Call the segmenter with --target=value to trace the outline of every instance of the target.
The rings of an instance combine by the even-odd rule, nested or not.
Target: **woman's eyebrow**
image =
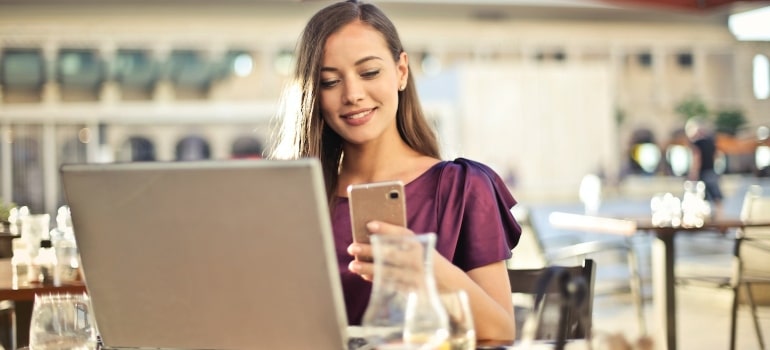
[[[367,56],[358,60],[353,64],[356,65],[356,66],[372,60],[382,60],[382,58],[377,56]],[[320,72],[334,72],[338,71],[338,69],[333,67],[322,67]]]

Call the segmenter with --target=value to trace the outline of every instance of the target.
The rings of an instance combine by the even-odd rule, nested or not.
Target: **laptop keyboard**
[[[369,347],[365,338],[357,337],[350,337],[348,340],[348,350],[363,350],[371,348]]]
[[[367,341],[363,338],[359,337],[350,337],[348,340],[348,350],[366,350],[371,348],[367,346]],[[108,348],[104,348],[101,336],[97,336],[97,345],[96,350],[108,350]]]

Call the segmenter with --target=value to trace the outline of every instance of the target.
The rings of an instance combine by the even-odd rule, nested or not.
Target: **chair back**
[[[737,255],[741,264],[741,275],[760,275],[770,277],[770,264],[766,263],[770,260],[770,227],[744,227],[740,233],[737,249]],[[741,220],[752,222],[760,222],[770,221],[770,196],[763,195],[761,187],[757,186],[750,187],[745,196],[741,212]]]
[[[593,260],[585,259],[583,265],[571,266],[552,266],[534,269],[509,269],[508,272],[512,293],[527,294],[532,296],[535,301],[531,309],[517,308],[516,313],[540,313],[534,337],[538,340],[580,339],[589,337],[591,331],[592,315],[596,268]],[[524,321],[531,315],[516,315],[517,321],[517,339],[521,339],[524,332]]]

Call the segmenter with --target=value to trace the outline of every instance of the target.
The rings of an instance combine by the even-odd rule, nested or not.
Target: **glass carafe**
[[[378,349],[443,349],[447,347],[448,335],[448,317],[439,297],[434,276],[432,263],[436,238],[434,233],[417,235],[371,235],[371,242],[373,251],[374,269],[372,294],[362,322],[363,331],[368,343]]]
[[[85,294],[52,294],[48,295],[36,295],[30,321],[29,348],[36,350],[59,350],[63,349],[76,350],[95,350],[97,346],[97,331],[91,308],[90,298]]]

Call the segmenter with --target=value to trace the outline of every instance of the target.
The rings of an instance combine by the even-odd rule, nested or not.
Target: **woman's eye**
[[[336,86],[338,83],[339,85],[339,80],[335,79],[336,80],[322,80],[320,84],[322,88],[330,88]]]
[[[361,75],[364,78],[368,78],[370,79],[376,77],[378,74],[379,76],[380,70],[378,69],[374,69],[376,70],[371,70],[363,72]]]

